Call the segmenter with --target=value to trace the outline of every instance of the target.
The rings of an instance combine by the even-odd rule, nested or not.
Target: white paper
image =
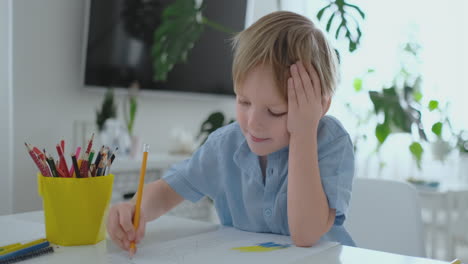
[[[309,248],[302,248],[293,246],[289,236],[246,232],[227,227],[223,227],[218,230],[162,243],[152,243],[145,240],[145,244],[139,245],[137,254],[130,260],[127,253],[115,248],[108,251],[112,264],[129,263],[141,264],[152,263],[170,263],[174,264],[195,263],[205,264],[214,263],[238,264],[247,263],[289,263],[312,255],[337,245],[339,244],[335,242],[320,242],[316,246]],[[253,246],[267,242],[273,242],[277,244],[289,244],[289,247],[272,251],[264,252],[241,252],[232,248]]]

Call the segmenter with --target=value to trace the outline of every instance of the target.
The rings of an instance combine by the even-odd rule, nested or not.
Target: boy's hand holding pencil
[[[112,207],[109,211],[107,230],[111,238],[120,248],[129,252],[130,258],[135,254],[137,249],[135,244],[138,244],[142,239],[145,233],[146,219],[143,211],[141,211],[141,205],[146,168],[149,146],[144,143],[143,152],[143,156],[137,193],[134,198],[136,199],[129,202],[120,203]]]
[[[134,243],[139,244],[143,238],[145,233],[146,223],[144,211],[140,211],[140,217],[138,227],[136,230],[132,221],[134,218],[136,205],[134,201],[122,202],[111,207],[109,211],[107,226],[107,231],[113,242],[121,248],[122,250],[129,251],[130,254],[134,254],[136,251],[131,252],[131,242],[136,242]]]

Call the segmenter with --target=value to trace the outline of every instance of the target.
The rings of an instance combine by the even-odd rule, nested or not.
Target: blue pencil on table
[[[10,261],[16,258],[19,258],[23,256],[28,256],[34,253],[42,252],[39,250],[49,247],[50,245],[49,241],[44,241],[44,242],[30,246],[30,247],[23,248],[0,256],[0,263],[10,263]]]

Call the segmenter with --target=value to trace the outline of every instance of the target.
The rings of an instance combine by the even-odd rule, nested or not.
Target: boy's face
[[[273,78],[273,72],[270,66],[260,65],[250,71],[241,85],[238,90],[236,98],[236,108],[237,120],[252,152],[260,156],[264,156],[279,150],[289,144],[289,134],[287,130],[287,114],[288,108],[286,100],[280,94]]]

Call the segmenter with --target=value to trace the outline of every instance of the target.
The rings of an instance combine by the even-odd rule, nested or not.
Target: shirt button
[[[272,213],[271,209],[265,209],[264,214],[265,212],[265,216],[269,217],[273,214]]]

